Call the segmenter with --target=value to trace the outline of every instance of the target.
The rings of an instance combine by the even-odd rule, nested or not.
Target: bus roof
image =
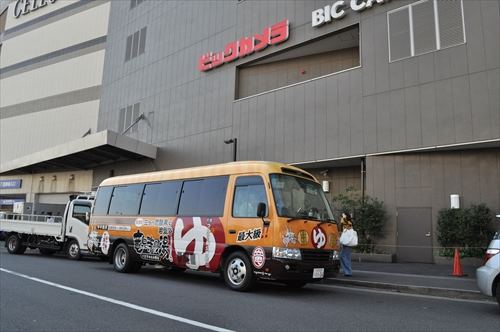
[[[286,173],[306,178],[317,181],[311,174],[299,168],[284,163],[263,161],[240,161],[221,164],[162,171],[112,177],[104,180],[99,186],[105,186],[127,184],[151,182],[190,178],[196,178],[247,173]]]

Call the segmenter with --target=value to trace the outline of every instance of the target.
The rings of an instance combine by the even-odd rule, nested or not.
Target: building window
[[[461,44],[465,43],[465,38],[462,0],[448,0],[444,1],[436,0],[422,0],[413,4],[402,7],[387,13],[390,62]]]
[[[314,79],[360,66],[359,45],[359,26],[355,25],[313,41],[305,43],[243,65],[237,67],[237,80],[236,99],[243,98]]]
[[[126,47],[125,62],[126,62],[144,53],[145,51],[147,31],[147,27],[145,27],[140,30],[135,32],[135,33],[128,36],[126,40]]]
[[[140,115],[140,103],[136,103],[136,104],[125,107],[120,109],[119,116],[118,129],[119,133],[124,134],[127,129],[133,124],[136,124],[130,128],[127,132],[137,132],[137,127],[136,121]]]
[[[145,0],[131,0],[130,5],[130,9],[132,9],[136,7],[144,1]]]

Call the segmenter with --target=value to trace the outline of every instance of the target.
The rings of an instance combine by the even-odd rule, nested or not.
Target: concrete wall
[[[47,196],[51,195],[58,198],[57,204],[65,203],[69,199],[68,195],[71,193],[90,192],[93,176],[93,171],[75,171],[73,172],[56,172],[31,174],[0,176],[0,180],[17,179],[22,179],[22,186],[18,189],[1,189],[0,194],[1,198],[22,195],[26,195],[26,202],[34,202],[36,195],[45,195],[45,199],[44,203],[56,203],[48,200]]]
[[[59,0],[18,18],[13,17],[15,2],[11,3],[8,10],[6,22],[6,30],[3,35],[0,62],[0,164],[17,158],[77,139],[89,130],[96,132],[106,39],[110,6],[110,1],[63,1]]]

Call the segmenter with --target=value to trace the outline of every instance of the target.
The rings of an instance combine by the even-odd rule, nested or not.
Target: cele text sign
[[[17,0],[15,6],[14,5],[13,17],[18,18],[22,15],[26,15],[33,11],[35,11],[40,8],[47,6],[47,4],[52,4],[56,2],[58,0]]]
[[[278,44],[287,40],[289,36],[289,22],[286,18],[285,20],[264,28],[262,33],[258,33],[248,37],[244,37],[229,43],[225,46],[224,50],[216,53],[209,52],[202,55],[198,61],[198,70],[204,72],[218,67],[226,63],[228,63],[256,52],[262,51],[269,46]]]
[[[312,27],[317,27],[330,22],[334,20],[343,18],[346,14],[346,10],[350,7],[351,11],[359,12],[372,7],[375,3],[380,4],[386,3],[391,0],[341,0],[333,3],[332,5],[328,5],[323,8],[317,9],[312,12]]]

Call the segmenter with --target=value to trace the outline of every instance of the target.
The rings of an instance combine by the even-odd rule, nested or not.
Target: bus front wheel
[[[249,259],[245,253],[237,251],[229,255],[225,263],[224,271],[223,272],[224,276],[224,280],[227,286],[233,290],[240,291],[247,291],[251,289],[255,281],[253,274],[252,266]]]

